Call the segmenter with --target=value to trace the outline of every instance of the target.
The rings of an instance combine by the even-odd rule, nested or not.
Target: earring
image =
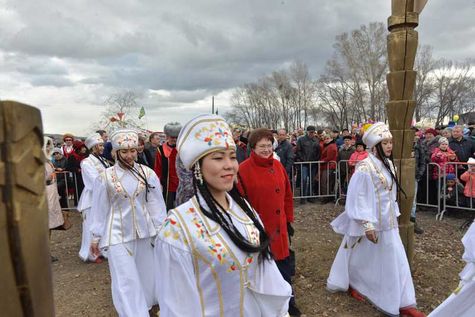
[[[199,163],[196,163],[194,167],[194,175],[196,179],[200,184],[201,185],[203,185],[204,181],[203,180],[203,176],[201,172],[201,169]]]

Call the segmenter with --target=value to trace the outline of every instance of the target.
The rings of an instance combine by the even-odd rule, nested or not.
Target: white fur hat
[[[86,146],[89,150],[92,149],[95,145],[99,144],[103,144],[104,142],[102,138],[99,133],[95,133],[91,135],[85,140],[85,144]]]
[[[138,132],[132,129],[127,129],[123,128],[125,129],[120,129],[113,132],[110,136],[112,146],[113,150],[129,149],[134,148],[138,148]]]
[[[363,135],[362,140],[367,146],[367,147],[371,149],[372,148],[383,140],[386,139],[392,139],[392,135],[390,131],[388,126],[385,123],[381,122],[377,122],[372,125],[365,131]]]
[[[467,162],[469,164],[475,164],[475,158],[470,157]]]
[[[449,144],[449,140],[445,137],[440,137],[438,141],[439,144]]]
[[[209,153],[219,150],[227,149],[231,147],[235,149],[235,144],[232,133],[226,121],[221,116],[210,114],[198,116],[186,123],[184,127],[182,128],[177,140],[177,148],[180,157],[186,169],[190,170],[197,161]]]

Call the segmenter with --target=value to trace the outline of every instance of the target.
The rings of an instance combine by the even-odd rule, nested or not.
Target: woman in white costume
[[[93,254],[98,257],[100,250],[107,250],[108,260],[111,277],[112,298],[116,310],[120,317],[148,317],[150,308],[157,303],[154,296],[155,271],[160,269],[154,264],[153,249],[153,240],[166,216],[166,210],[159,181],[153,170],[134,162],[137,158],[138,136],[136,130],[122,129],[112,133],[111,138],[112,146],[117,158],[115,165],[106,169],[95,182],[91,212],[91,231],[93,235],[93,240],[91,246]]]
[[[51,161],[51,157],[54,146],[52,139],[48,137],[44,137],[44,141],[43,150],[45,157],[45,176],[46,188],[45,193],[47,201],[48,210],[48,214],[49,232],[51,238],[51,230],[60,227],[64,224],[64,220],[59,200],[60,198],[58,192],[57,186],[56,177],[54,166]],[[54,262],[58,261],[58,258],[51,255],[51,261]]]
[[[95,180],[109,167],[109,163],[101,156],[104,150],[104,142],[100,134],[96,133],[86,139],[85,144],[90,153],[88,157],[81,161],[80,165],[84,186],[77,208],[79,212],[81,212],[83,221],[82,228],[82,238],[81,247],[79,253],[79,257],[85,262],[89,261],[98,263],[102,262],[101,258],[92,253],[90,246],[91,246],[92,234],[90,228],[91,219],[89,214],[91,209]]]
[[[59,227],[63,225],[64,220],[61,208],[59,201],[59,196],[57,188],[56,180],[56,176],[54,172],[54,167],[51,161],[51,157],[52,153],[54,147],[52,139],[48,137],[44,137],[44,142],[43,151],[45,155],[45,169],[46,191],[47,203],[48,207],[49,229],[54,229]]]
[[[467,263],[465,267],[459,275],[460,277],[460,282],[457,288],[446,300],[429,315],[429,317],[471,317],[475,316],[475,223],[472,223],[469,229],[463,237],[462,242],[465,248],[465,251],[462,258]]]
[[[234,186],[239,166],[236,157],[236,147],[230,130],[223,118],[216,115],[203,115],[195,118],[186,124],[180,133],[177,143],[178,151],[185,168],[193,171],[193,180],[195,195],[185,203],[170,211],[169,216],[160,230],[155,243],[155,256],[157,268],[157,292],[161,317],[195,316],[210,317],[220,316],[239,317],[276,317],[287,316],[288,304],[291,294],[291,287],[282,277],[269,251],[269,239],[258,217]]]
[[[355,172],[350,181],[345,208],[344,212],[334,220],[331,224],[335,232],[345,235],[333,264],[327,282],[327,288],[331,291],[349,291],[350,295],[361,301],[368,300],[384,313],[391,316],[426,316],[416,309],[416,301],[414,288],[410,270],[403,245],[399,235],[397,218],[400,214],[396,199],[397,193],[400,188],[392,158],[392,136],[388,128],[384,123],[378,122],[368,128],[363,135],[363,141],[371,151],[367,158],[357,164]]]

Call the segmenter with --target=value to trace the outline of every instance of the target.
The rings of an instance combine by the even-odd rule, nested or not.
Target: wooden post
[[[45,178],[44,155],[42,150],[43,138],[41,115],[38,109],[12,101],[1,101],[0,106],[0,183],[2,200],[0,206],[0,316],[24,316],[49,317],[54,316],[52,278],[50,265],[51,261],[49,249],[48,214],[45,192]]]

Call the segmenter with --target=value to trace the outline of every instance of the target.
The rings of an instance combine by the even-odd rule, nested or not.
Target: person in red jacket
[[[319,170],[320,191],[319,195],[333,195],[335,188],[335,179],[336,163],[338,159],[338,150],[335,141],[330,134],[325,134],[323,137],[323,147],[321,156],[320,160],[327,163],[321,163]],[[327,203],[335,199],[332,197],[326,197],[322,199],[322,203]]]
[[[438,142],[439,142],[439,147],[435,148],[431,156],[431,162],[436,163],[440,166],[440,174],[438,169],[434,168],[432,174],[432,179],[436,180],[443,177],[444,172],[445,170],[445,174],[455,174],[455,165],[451,164],[446,164],[452,162],[457,162],[458,159],[455,153],[449,146],[449,142],[447,138],[441,137]]]
[[[167,123],[164,128],[164,132],[166,136],[166,142],[162,145],[158,146],[157,152],[155,158],[154,170],[161,182],[163,195],[166,203],[167,210],[173,209],[175,206],[175,199],[179,181],[176,169],[176,159],[177,155],[176,142],[182,126],[177,121],[172,123]]]
[[[253,130],[249,138],[249,145],[251,149],[250,157],[241,163],[239,167],[238,182],[238,188],[242,195],[247,198],[252,207],[257,211],[271,240],[270,244],[271,250],[279,270],[286,281],[292,285],[291,281],[292,271],[292,264],[289,247],[289,235],[293,236],[293,229],[291,224],[294,220],[293,201],[293,196],[290,183],[285,169],[279,161],[273,158],[273,145],[274,139],[271,130],[262,128]],[[289,314],[292,316],[300,316],[300,312],[296,305],[293,296],[289,304]]]

